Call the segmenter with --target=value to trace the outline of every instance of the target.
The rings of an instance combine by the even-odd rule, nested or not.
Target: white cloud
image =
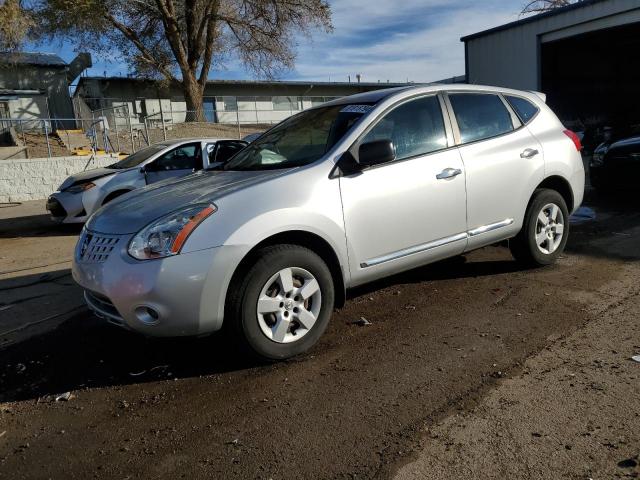
[[[400,0],[396,2],[372,2],[364,0],[341,0],[333,4],[334,35],[316,37],[314,42],[300,44],[295,76],[307,80],[323,80],[346,81],[349,74],[354,79],[356,73],[361,73],[364,81],[404,81],[427,82],[464,74],[464,47],[460,37],[517,19],[517,14],[521,4],[520,0],[473,2],[462,0]],[[377,28],[384,31],[380,39],[371,40],[371,30]],[[390,30],[390,26],[401,30],[403,22],[410,26],[410,32]],[[415,19],[424,16],[424,28],[419,28],[420,22]]]

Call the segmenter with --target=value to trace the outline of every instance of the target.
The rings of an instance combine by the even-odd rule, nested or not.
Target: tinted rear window
[[[505,97],[509,103],[516,112],[520,119],[525,125],[527,123],[538,113],[539,109],[534,104],[525,99],[520,97],[510,96],[506,95]]]
[[[497,136],[514,130],[510,113],[498,95],[490,94],[461,93],[448,95],[451,102],[459,128],[462,143],[467,143]]]

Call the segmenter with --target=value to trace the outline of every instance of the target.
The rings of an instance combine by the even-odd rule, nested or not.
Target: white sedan
[[[81,172],[67,178],[55,193],[48,198],[46,206],[53,220],[62,223],[84,223],[90,215],[103,205],[116,198],[131,191],[161,180],[185,176],[199,170],[215,168],[223,164],[248,144],[241,140],[199,138],[170,140],[146,147],[118,162],[103,168],[98,168]]]

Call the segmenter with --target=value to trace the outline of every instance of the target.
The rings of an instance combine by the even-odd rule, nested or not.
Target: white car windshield
[[[291,117],[267,132],[236,155],[224,166],[224,170],[262,170],[288,168],[301,166],[309,164],[319,159],[335,145],[373,106],[368,105],[336,105],[311,109]]]
[[[149,158],[153,155],[166,148],[167,148],[167,145],[158,144],[156,145],[152,145],[136,152],[120,161],[111,165],[107,166],[107,168],[114,169],[125,169],[132,168],[137,166]]]

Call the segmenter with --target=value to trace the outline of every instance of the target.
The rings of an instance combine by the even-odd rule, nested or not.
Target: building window
[[[223,111],[228,112],[234,112],[238,110],[238,106],[237,97],[226,96],[224,97],[216,97],[216,101],[220,103],[222,106]]]
[[[272,98],[273,106],[273,110],[278,111],[291,111],[298,110],[297,105],[297,98],[295,97],[277,96]]]
[[[5,101],[0,101],[0,118],[4,118],[5,119],[10,118],[9,102]]]

